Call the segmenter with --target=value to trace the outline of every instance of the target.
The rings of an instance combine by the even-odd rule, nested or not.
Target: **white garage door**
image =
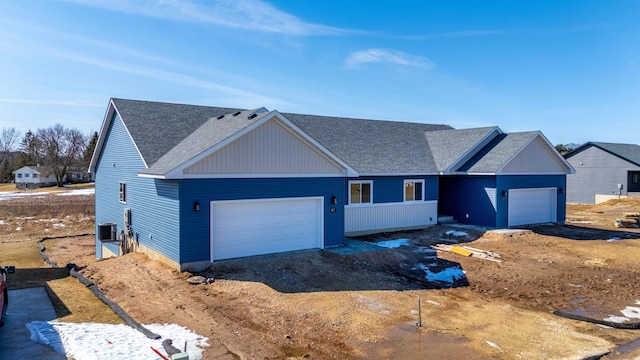
[[[263,254],[323,247],[323,197],[314,197],[312,198],[296,198],[224,201],[211,201],[211,261]]]
[[[544,223],[557,221],[557,205],[556,188],[535,188],[531,189],[513,189],[509,190],[508,207],[508,225],[513,226]]]

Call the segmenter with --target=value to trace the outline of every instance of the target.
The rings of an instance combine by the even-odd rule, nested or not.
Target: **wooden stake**
[[[418,295],[418,327],[422,327],[421,310],[421,305],[420,296]]]

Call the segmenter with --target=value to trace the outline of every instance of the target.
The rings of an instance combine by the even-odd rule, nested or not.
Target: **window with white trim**
[[[22,178],[22,173],[17,173],[17,177],[20,178]]]
[[[32,177],[35,179],[36,178],[38,178],[38,174],[36,173],[34,173]]]
[[[368,204],[372,203],[372,181],[349,181],[349,204]]]
[[[422,201],[424,198],[424,180],[404,180],[404,202],[417,201]]]
[[[29,177],[29,173],[25,173],[25,178],[28,178]]]
[[[119,185],[119,201],[122,203],[126,203],[126,183],[122,182],[120,182]]]

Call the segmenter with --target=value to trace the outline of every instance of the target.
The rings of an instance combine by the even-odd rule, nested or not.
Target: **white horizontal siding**
[[[377,231],[379,230],[408,228],[431,225],[437,223],[437,201],[423,201],[425,202],[386,203],[356,206],[345,206],[345,234],[363,232]]]
[[[329,159],[312,146],[275,120],[271,120],[236,140],[213,154],[185,169],[184,174],[343,174],[343,169],[333,161]]]
[[[537,138],[531,142],[523,149],[507,164],[503,167],[502,172],[505,173],[566,173],[567,169],[558,159],[547,146],[545,146],[539,138]]]

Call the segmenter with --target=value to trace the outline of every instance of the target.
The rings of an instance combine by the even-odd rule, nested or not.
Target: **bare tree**
[[[13,152],[20,136],[20,132],[14,128],[5,128],[3,127],[0,133],[0,183],[8,180],[10,181],[12,177],[11,171],[13,170],[15,157]]]
[[[49,167],[55,176],[58,188],[63,186],[63,181],[67,171],[81,159],[86,145],[86,138],[78,129],[65,129],[61,124],[57,124],[52,127],[45,129],[38,129],[37,135],[39,142],[39,157],[47,167]]]

